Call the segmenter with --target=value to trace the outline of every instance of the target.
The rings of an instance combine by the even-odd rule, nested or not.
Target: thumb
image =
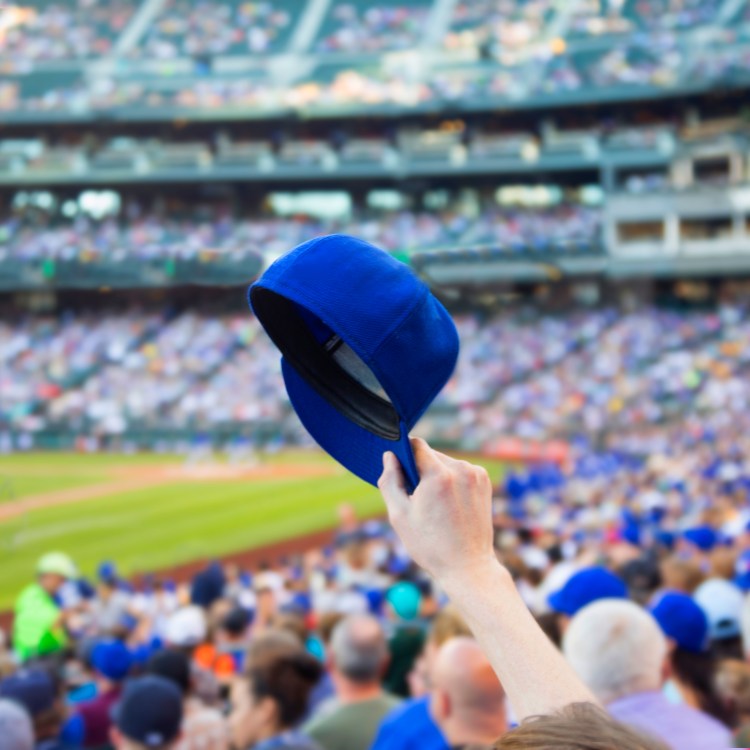
[[[383,455],[383,471],[378,482],[378,487],[388,508],[389,513],[401,507],[408,502],[408,495],[402,469],[396,456],[391,452],[385,452]]]

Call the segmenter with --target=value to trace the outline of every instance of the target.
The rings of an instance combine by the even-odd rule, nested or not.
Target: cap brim
[[[419,478],[406,426],[401,422],[399,439],[394,441],[382,438],[350,421],[318,394],[286,360],[282,357],[282,371],[286,387],[291,403],[305,428],[321,447],[343,466],[368,483],[376,485],[382,471],[382,457],[385,452],[393,452],[399,460],[403,470],[408,492],[412,492],[419,482]]]

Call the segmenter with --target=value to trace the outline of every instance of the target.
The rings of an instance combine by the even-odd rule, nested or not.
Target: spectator
[[[667,655],[667,642],[653,617],[631,602],[604,599],[583,609],[574,617],[564,638],[564,653],[578,674],[615,718],[660,738],[675,750],[704,750],[709,747],[728,747],[730,737],[728,729],[713,718],[689,706],[670,704],[662,691]]]
[[[740,621],[744,599],[742,591],[735,585],[723,579],[714,578],[704,581],[695,591],[694,598],[707,615],[709,624],[709,636],[713,653],[719,658],[742,658],[743,654]]]
[[[398,699],[385,693],[382,687],[382,680],[388,663],[387,645],[383,631],[377,620],[369,616],[353,615],[341,621],[333,631],[328,660],[328,665],[336,690],[335,704],[327,712],[324,707],[304,727],[305,732],[327,750],[368,750],[374,739],[379,725],[386,714],[398,704]]]
[[[174,683],[183,696],[183,719],[181,729],[181,737],[175,746],[175,750],[229,750],[229,735],[227,723],[221,713],[216,709],[206,705],[194,695],[189,657],[184,652],[168,648],[153,655],[149,661],[147,668],[148,673],[162,677]]]
[[[649,610],[669,641],[669,653],[670,681],[666,687],[673,687],[677,693],[672,695],[673,702],[683,702],[712,716],[726,725],[730,725],[731,717],[716,692],[714,677],[715,673],[715,663],[709,651],[708,621],[704,612],[691,597],[681,593],[667,592],[657,599]]]
[[[389,693],[402,697],[408,697],[409,693],[407,678],[413,667],[415,662],[425,643],[425,629],[423,624],[419,622],[420,609],[422,597],[416,585],[409,582],[399,582],[388,590],[385,597],[387,614],[388,614],[392,631],[388,640],[388,647],[390,656],[387,670],[382,684]]]
[[[0,750],[34,750],[34,737],[32,725],[28,715],[24,709],[12,700],[0,699]]]
[[[496,741],[507,729],[505,694],[491,666],[475,641],[467,638],[457,638],[451,640],[442,647],[435,664],[431,707],[432,713],[443,734],[452,748],[485,748],[490,749]]]
[[[68,643],[64,625],[65,617],[55,598],[67,581],[76,578],[77,572],[72,560],[64,553],[53,552],[45,555],[37,562],[37,581],[29,585],[19,596],[15,607],[13,633],[13,644],[17,654],[23,660],[58,652]]]
[[[449,750],[448,742],[434,720],[429,707],[433,678],[434,664],[441,647],[453,638],[471,636],[469,629],[453,607],[448,605],[438,613],[431,626],[430,633],[422,656],[415,666],[415,671],[410,677],[410,688],[414,699],[406,701],[390,712],[380,725],[372,750]]]
[[[64,716],[64,705],[58,695],[54,681],[48,672],[40,668],[23,668],[15,674],[5,678],[0,684],[0,699],[11,700],[23,706],[31,718],[34,736],[35,750],[69,750],[60,740]]]
[[[296,653],[280,653],[250,663],[246,683],[236,683],[232,696],[232,714],[230,718],[236,745],[261,750],[280,748],[287,750],[320,750],[316,743],[296,729],[306,713],[311,692],[320,679],[323,669],[317,660],[300,650]]]
[[[81,726],[82,744],[84,748],[100,748],[107,743],[111,726],[111,715],[113,707],[120,699],[123,682],[128,675],[132,665],[131,654],[123,643],[116,640],[99,642],[94,646],[91,656],[97,690],[97,696],[91,700],[79,704],[75,711]]]
[[[145,747],[151,750],[172,750],[179,738],[182,715],[182,696],[173,683],[161,677],[153,676],[140,677],[128,683],[114,713],[114,726],[111,733],[111,740],[116,750],[140,750]]]

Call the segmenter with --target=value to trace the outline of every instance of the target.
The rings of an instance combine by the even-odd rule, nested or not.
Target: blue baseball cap
[[[676,643],[680,649],[694,653],[702,653],[708,648],[709,624],[705,612],[689,595],[679,592],[665,592],[650,605],[649,610],[660,626],[665,635]]]
[[[133,659],[129,650],[121,641],[115,640],[99,641],[94,647],[91,656],[91,662],[94,669],[106,678],[114,682],[119,682],[127,676],[133,663]]]
[[[626,599],[628,595],[625,583],[615,574],[603,567],[591,567],[579,571],[572,576],[562,588],[549,596],[548,602],[552,610],[571,617],[584,607],[595,601],[607,598]]]
[[[166,745],[173,741],[179,734],[183,713],[183,698],[177,686],[169,680],[160,676],[150,675],[133,680],[126,684],[121,698],[115,707],[113,714],[114,723],[122,734],[141,745],[158,748]]]
[[[382,471],[382,455],[391,450],[400,460],[410,492],[420,481],[409,441],[409,432],[451,376],[457,359],[459,344],[456,328],[448,312],[410,268],[367,242],[346,235],[331,235],[309,240],[275,261],[249,289],[249,305],[282,354],[282,371],[290,401],[304,426],[321,446],[343,466],[374,486]]]
[[[740,554],[735,563],[735,574],[734,583],[745,592],[750,591],[750,550],[747,550]]]
[[[719,540],[717,532],[711,526],[699,526],[688,529],[683,532],[683,538],[704,552],[709,552],[717,545]]]

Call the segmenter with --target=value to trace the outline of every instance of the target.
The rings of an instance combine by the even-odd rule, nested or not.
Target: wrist
[[[438,582],[449,597],[452,599],[473,594],[478,591],[491,591],[496,590],[498,586],[515,588],[512,578],[509,572],[492,553],[483,558],[479,558],[463,565],[457,566],[446,571],[437,577]]]

